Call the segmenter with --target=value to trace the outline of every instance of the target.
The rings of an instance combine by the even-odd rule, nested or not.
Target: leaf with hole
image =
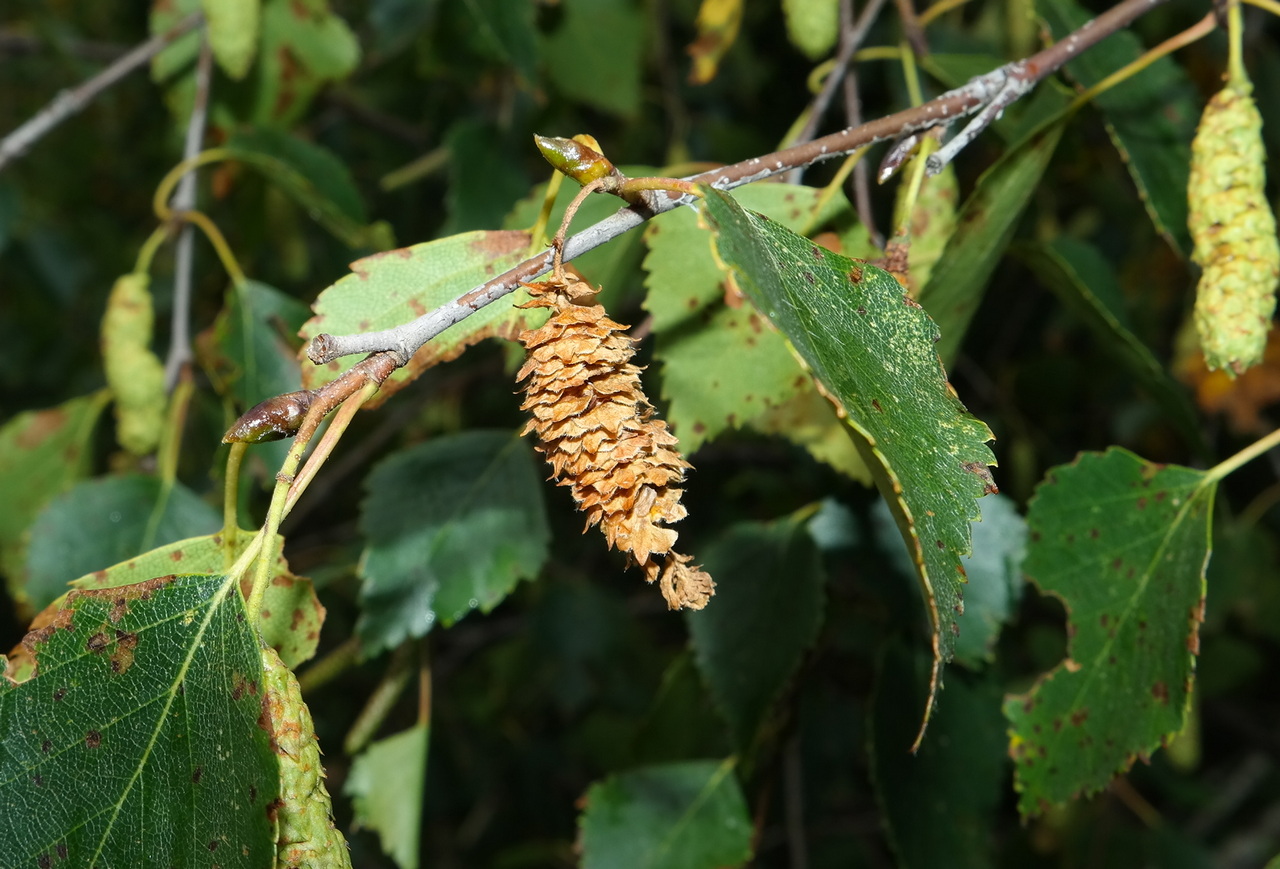
[[[277,796],[278,768],[267,730],[261,726],[262,672],[258,642],[232,583],[226,577],[198,575],[162,578],[114,589],[73,591],[49,625],[28,635],[22,642],[37,663],[37,675],[17,685],[0,679],[0,809],[23,822],[0,824],[0,851],[11,865],[137,866],[210,865],[256,869],[273,864],[274,846],[270,807]]]
[[[1098,791],[1139,757],[1147,756],[1183,727],[1192,687],[1205,592],[1204,574],[1209,552],[1211,512],[1216,488],[1200,470],[1149,463],[1120,448],[1082,455],[1072,464],[1052,469],[1033,497],[1027,518],[1031,537],[1024,570],[1042,592],[1059,597],[1068,611],[1068,657],[1024,695],[1010,696],[1005,703],[1020,811],[1026,816],[1038,814],[1055,804]]]

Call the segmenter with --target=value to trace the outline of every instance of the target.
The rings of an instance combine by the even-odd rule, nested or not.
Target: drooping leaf
[[[644,13],[634,0],[566,0],[562,4],[563,18],[559,27],[547,36],[542,52],[547,64],[547,73],[554,86],[568,99],[614,114],[629,117],[639,111],[646,29]],[[600,38],[601,34],[610,34],[608,39]]]
[[[49,503],[32,524],[28,555],[26,588],[34,606],[42,608],[66,591],[68,582],[93,571],[103,569],[161,544],[214,532],[221,524],[221,516],[190,489],[176,482],[167,487],[157,478],[136,474],[83,481]]]
[[[685,208],[654,218],[645,234],[648,295],[644,306],[652,313],[657,342],[655,358],[663,364],[662,396],[669,404],[668,419],[687,453],[731,427],[742,426],[816,390],[788,346],[786,337],[740,297],[726,296],[723,277],[704,234],[696,229],[696,215]],[[820,214],[814,215],[822,191],[812,188],[770,183],[749,186],[739,192],[740,201],[795,231],[820,223],[849,206],[843,195],[832,198]]]
[[[369,224],[363,201],[346,165],[327,149],[268,126],[240,129],[221,147],[235,159],[253,166],[269,181],[277,186],[338,239],[352,248],[382,250],[392,245],[389,227],[382,222]]]
[[[1198,418],[1185,391],[1169,375],[1165,368],[1148,347],[1131,330],[1124,308],[1123,295],[1113,269],[1097,248],[1064,235],[1050,242],[1018,244],[1013,252],[1028,264],[1042,281],[1095,332],[1103,346],[1110,349],[1124,364],[1137,381],[1156,399],[1192,444],[1200,444],[1203,438]]]
[[[315,314],[302,328],[302,338],[308,341],[319,333],[345,334],[375,331],[399,326],[459,296],[519,263],[528,251],[529,235],[525,232],[504,231],[484,232],[478,230],[367,257],[352,264],[352,273],[322,292],[313,306]],[[407,365],[393,373],[371,405],[377,405],[432,365],[456,358],[467,347],[491,336],[513,340],[523,330],[541,325],[547,316],[544,310],[516,308],[530,297],[520,289],[506,302],[489,305],[420,348]],[[303,365],[303,384],[307,389],[322,386],[355,364],[359,357],[346,357],[321,366]]]
[[[232,394],[240,411],[268,398],[300,389],[301,377],[294,337],[308,317],[307,306],[263,283],[247,280],[229,289],[223,310],[215,322],[209,346],[202,347],[206,371],[214,378],[220,392]]]
[[[246,75],[255,57],[258,43],[260,4],[259,0],[202,0],[210,46],[219,65],[231,78],[240,79]]]
[[[403,869],[417,869],[419,863],[421,828],[429,729],[427,725],[419,725],[372,744],[355,759],[343,790],[353,800],[356,824],[378,832],[383,850]]]
[[[536,4],[530,0],[476,0],[465,4],[465,12],[471,20],[472,32],[492,57],[513,67],[527,86],[537,82],[538,38],[535,23]]]
[[[310,659],[315,653],[326,610],[319,602],[310,579],[293,575],[281,550],[281,538],[277,537],[274,549],[278,554],[272,566],[270,583],[265,593],[258,628],[264,642],[276,650],[287,666],[294,667]],[[82,590],[118,587],[173,573],[218,573],[226,570],[247,547],[254,533],[241,529],[232,547],[224,546],[224,536],[216,534],[190,538],[162,546],[107,568],[95,571],[72,581],[71,586]],[[242,579],[241,590],[246,599],[252,585],[252,573]]]
[[[694,761],[653,766],[613,775],[591,786],[584,798],[586,808],[579,821],[583,869],[711,869],[742,865],[750,859],[752,827],[743,795],[734,773],[733,759],[722,761]]]
[[[686,616],[695,657],[715,699],[731,727],[739,752],[750,748],[777,699],[801,663],[803,654],[815,641],[822,622],[825,575],[817,549],[802,520],[794,517],[771,523],[745,523],[734,526],[700,553],[703,566],[712,576],[722,577],[712,607]]]
[[[967,581],[963,590],[964,618],[955,649],[956,660],[975,670],[993,661],[995,644],[1004,625],[1011,617],[1023,591],[1022,563],[1025,557],[1027,532],[1025,523],[1011,498],[996,493],[980,501],[982,519],[971,525],[972,553],[962,559]],[[873,510],[872,516],[876,537],[891,561],[908,577],[914,573],[909,556],[902,551],[896,522],[889,507],[881,501]]]
[[[1024,695],[1008,697],[1004,709],[1011,726],[1010,746],[1021,813],[1032,816],[1057,803],[1097,791],[1140,756],[1145,756],[1182,728],[1193,680],[1204,596],[1204,573],[1209,551],[1210,522],[1215,489],[1202,472],[1176,466],[1151,464],[1126,451],[1115,447],[1102,454],[1082,454],[1075,463],[1051,470],[1031,502],[1028,520],[1031,538],[1024,570],[1042,591],[1060,597],[1068,612],[1069,657]]]
[[[829,53],[835,45],[839,31],[839,6],[837,0],[783,0],[782,7],[786,22],[788,38],[809,60],[816,61]]]
[[[1195,91],[1183,69],[1170,57],[1163,57],[1098,96],[1094,101],[1104,114],[1111,139],[1123,159],[1156,228],[1180,254],[1187,256],[1191,249],[1187,226],[1187,190],[1190,159],[1190,146],[1199,112]],[[1086,88],[1091,86],[1142,55],[1145,50],[1135,33],[1124,29],[1088,51],[1076,54],[1065,66],[1068,74]],[[1038,0],[1036,7],[1057,39],[1085,24],[1093,15],[1071,0]]]
[[[269,810],[278,792],[278,765],[270,746],[270,734],[260,725],[262,672],[257,640],[233,585],[222,576],[166,577],[116,589],[74,591],[49,626],[31,633],[23,642],[37,662],[37,675],[19,685],[0,678],[0,807],[7,818],[22,822],[0,824],[0,851],[11,865],[126,866],[220,866],[259,869],[270,865],[275,851]]]
[[[448,627],[476,608],[488,613],[509,594],[519,580],[536,576],[548,554],[549,536],[542,500],[541,482],[528,441],[502,431],[474,431],[430,441],[392,455],[372,470],[366,485],[369,496],[362,505],[361,529],[368,543],[361,562],[363,611],[357,629],[367,652],[396,646],[408,637],[424,635],[438,620]]]
[[[1061,137],[1063,123],[1054,122],[1034,132],[1006,153],[980,177],[976,187],[963,204],[956,219],[957,227],[918,298],[942,331],[936,350],[944,363],[950,363],[956,357],[971,319],[977,309],[988,282],[1007,246],[1022,214],[1039,183]]]
[[[105,390],[90,395],[72,399],[54,408],[17,414],[0,428],[0,502],[5,506],[0,512],[0,569],[7,577],[10,594],[17,600],[27,599],[22,584],[24,568],[25,533],[43,506],[89,471],[88,444],[96,423],[109,398]]]
[[[877,482],[894,511],[920,579],[933,636],[937,686],[942,663],[953,655],[962,607],[963,570],[959,558],[970,551],[969,523],[979,515],[976,499],[991,490],[989,429],[965,411],[947,382],[934,348],[938,328],[889,274],[827,251],[760,216],[745,211],[724,193],[707,188],[701,211],[712,227],[719,256],[735,284],[785,333],[814,375],[846,413],[849,424],[863,436]]]
[[[926,690],[930,667],[927,657],[910,651],[897,642],[890,644],[880,662],[870,716],[870,753],[875,789],[892,846],[903,869],[922,869],[940,866],[979,869],[993,865],[994,828],[1007,776],[999,689],[991,682],[965,677],[951,678],[929,732],[916,754],[909,751],[916,722],[912,710],[901,701],[905,689]]]

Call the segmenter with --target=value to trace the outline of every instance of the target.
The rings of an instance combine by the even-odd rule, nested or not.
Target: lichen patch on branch
[[[687,515],[680,501],[685,470],[691,467],[675,448],[677,441],[649,404],[639,381],[640,368],[630,362],[635,351],[623,325],[612,321],[595,301],[596,290],[585,282],[559,274],[544,283],[526,284],[533,298],[526,306],[550,308],[555,312],[543,327],[519,335],[529,355],[517,378],[525,383],[524,409],[534,414],[523,433],[536,432],[558,485],[568,486],[580,509],[587,514],[587,528],[599,523],[609,544],[627,552],[644,571],[648,582],[657,581],[670,609],[703,609],[715,590],[710,576],[673,549],[678,533],[667,526]]]

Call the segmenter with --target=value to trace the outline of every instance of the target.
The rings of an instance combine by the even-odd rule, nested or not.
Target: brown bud
[[[296,434],[315,397],[315,391],[303,390],[273,397],[258,404],[242,415],[223,436],[223,443],[233,443],[240,442],[254,444],[282,439]]]

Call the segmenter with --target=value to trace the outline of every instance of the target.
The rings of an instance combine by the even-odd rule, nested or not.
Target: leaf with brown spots
[[[1068,612],[1068,658],[1038,681],[1028,694],[1007,697],[1004,711],[1011,724],[1010,752],[1015,762],[1015,782],[1024,816],[1036,815],[1051,805],[1096,792],[1141,756],[1146,756],[1182,729],[1190,698],[1203,605],[1215,485],[1202,472],[1178,466],[1153,464],[1115,447],[1102,454],[1082,454],[1075,463],[1054,469],[1032,499],[1028,516],[1030,539],[1024,570],[1043,592],[1061,598]]]
[[[263,676],[259,646],[233,583],[223,576],[197,575],[156,579],[124,587],[72,591],[44,627],[30,633],[23,642],[38,672],[19,684],[0,679],[0,811],[8,818],[22,816],[22,823],[0,823],[0,850],[6,866],[208,866],[211,849],[222,867],[270,867],[275,849],[268,809],[279,791],[278,762],[271,749],[270,734],[259,727]]]
[[[260,628],[264,642],[276,650],[289,667],[295,667],[314,656],[326,610],[319,602],[310,579],[292,574],[281,552],[272,567],[272,578],[264,597]],[[102,570],[82,576],[71,583],[73,588],[92,589],[126,586],[155,577],[177,573],[216,573],[228,567],[245,549],[253,536],[252,532],[241,530],[233,548],[224,548],[222,534],[189,538],[160,547]],[[36,620],[35,627],[52,612],[56,612],[60,601],[56,601]],[[251,577],[242,581],[242,591],[247,595]],[[278,537],[273,551],[282,552]]]
[[[0,511],[0,570],[8,578],[10,594],[18,601],[26,601],[26,592],[22,585],[25,542],[24,534],[43,506],[87,473],[89,464],[87,446],[99,417],[110,396],[105,390],[91,395],[73,399],[54,408],[16,414],[0,430],[0,502],[5,506]]]
[[[301,329],[306,342],[319,333],[348,334],[382,330],[400,326],[456,298],[519,263],[529,251],[530,235],[519,231],[473,231],[368,257],[351,264],[352,273],[322,292],[313,306],[315,314]],[[531,297],[522,289],[512,295],[511,302],[488,305],[420,348],[408,364],[392,375],[370,406],[374,406],[437,363],[457,358],[467,347],[491,336],[512,340],[523,331],[541,325],[546,318],[545,310],[516,308]],[[314,389],[336,378],[360,358],[350,357],[319,366],[303,363],[303,386]]]

